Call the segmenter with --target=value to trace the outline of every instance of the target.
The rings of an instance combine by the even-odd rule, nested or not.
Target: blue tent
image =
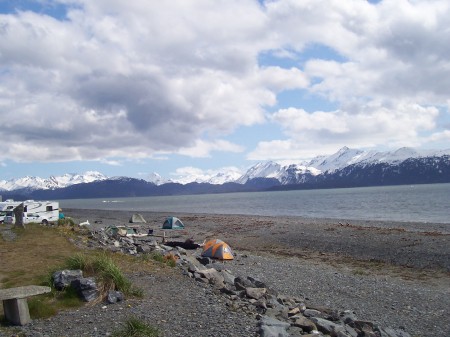
[[[170,217],[168,217],[163,224],[162,229],[184,229],[185,226],[184,225],[181,220],[176,217],[172,216]]]

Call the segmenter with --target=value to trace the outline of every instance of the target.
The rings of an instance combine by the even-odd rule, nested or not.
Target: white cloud
[[[236,153],[243,152],[243,147],[239,145],[223,140],[219,140],[212,141],[210,142],[201,140],[197,140],[194,146],[187,148],[181,148],[177,153],[184,155],[197,158],[203,158],[210,157],[210,153],[213,151],[220,152],[231,152]]]
[[[336,111],[328,112],[318,111],[309,113],[301,109],[281,109],[273,115],[273,119],[283,127],[289,139],[276,141],[261,142],[255,150],[249,154],[249,159],[260,160],[264,158],[277,159],[299,159],[309,158],[313,155],[331,153],[344,146],[350,146],[358,148],[367,148],[381,146],[395,148],[403,146],[421,146],[431,139],[421,135],[425,131],[432,130],[435,126],[435,120],[439,113],[435,107],[424,107],[414,103],[398,103],[387,108],[388,104],[383,105],[380,103],[372,102],[364,106],[353,107],[351,113],[347,111]]]
[[[339,146],[371,147],[382,145],[432,145],[446,139],[448,126],[438,125],[438,108],[448,114],[448,89],[450,85],[450,22],[450,3],[444,0],[422,1],[382,1],[376,5],[357,0],[280,0],[276,1],[230,0],[176,1],[164,2],[104,0],[59,0],[71,6],[65,19],[59,20],[46,15],[24,11],[0,16],[0,116],[9,122],[0,129],[4,150],[1,158],[18,161],[99,160],[115,162],[119,158],[147,158],[174,153],[195,157],[209,157],[213,151],[242,152],[245,146],[225,139],[239,127],[275,123],[283,128],[286,139],[274,139],[268,134],[261,134],[261,144],[247,157],[265,159],[334,151]],[[309,109],[301,105],[278,111],[268,120],[264,109],[277,103],[279,92],[298,89],[333,103],[337,108],[332,111]],[[290,57],[290,67],[257,64],[261,53]],[[338,59],[325,55],[302,55],[310,46],[324,46],[338,55]]]
[[[20,143],[24,148],[43,147],[44,155],[23,156],[23,152],[11,151],[3,153],[5,157],[21,160],[50,160],[99,159],[111,157],[150,156],[156,153],[180,152],[197,156],[208,156],[207,149],[216,149],[237,151],[238,147],[219,140],[215,141],[218,145],[205,146],[201,138],[202,134],[216,137],[228,134],[240,125],[250,125],[264,121],[263,106],[275,103],[274,95],[262,80],[255,86],[254,62],[264,37],[260,32],[264,25],[264,15],[258,4],[252,1],[222,1],[151,3],[144,1],[123,2],[119,1],[76,1],[77,7],[68,12],[68,20],[60,21],[48,16],[27,12],[0,16],[0,66],[5,70],[0,72],[0,113],[12,122],[0,132],[12,142]]]

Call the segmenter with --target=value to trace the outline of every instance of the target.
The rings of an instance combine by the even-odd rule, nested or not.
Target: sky
[[[377,1],[355,0],[179,0],[166,1],[145,0],[0,0],[0,108],[1,124],[0,181],[27,176],[47,178],[52,175],[98,171],[108,176],[125,176],[146,179],[153,171],[168,179],[194,173],[208,175],[225,169],[241,172],[258,162],[271,160],[299,162],[316,156],[335,153],[342,147],[387,151],[406,146],[421,149],[449,149],[450,142],[450,2],[446,0],[393,0]]]

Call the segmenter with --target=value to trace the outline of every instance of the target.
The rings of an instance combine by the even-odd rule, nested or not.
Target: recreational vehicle
[[[59,203],[54,201],[41,201],[27,200],[22,202],[10,200],[5,201],[0,203],[0,221],[7,223],[14,223],[15,221],[14,214],[13,210],[22,203],[24,207],[23,217],[23,221],[26,225],[26,223],[35,222],[45,224],[58,221],[59,217]]]
[[[8,199],[0,203],[0,223],[7,222],[9,220],[13,213],[14,208],[18,206],[22,202],[18,202],[11,199]],[[13,219],[11,218],[10,222]]]

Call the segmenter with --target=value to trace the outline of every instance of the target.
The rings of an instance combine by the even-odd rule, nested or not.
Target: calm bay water
[[[382,220],[416,222],[450,223],[450,184],[434,184],[428,185],[373,187],[318,190],[242,193],[152,197],[99,199],[83,199],[61,200],[60,205],[65,208],[166,212],[174,214],[179,213],[239,214],[252,215],[281,216],[295,216],[313,218],[353,219],[358,220]]]

